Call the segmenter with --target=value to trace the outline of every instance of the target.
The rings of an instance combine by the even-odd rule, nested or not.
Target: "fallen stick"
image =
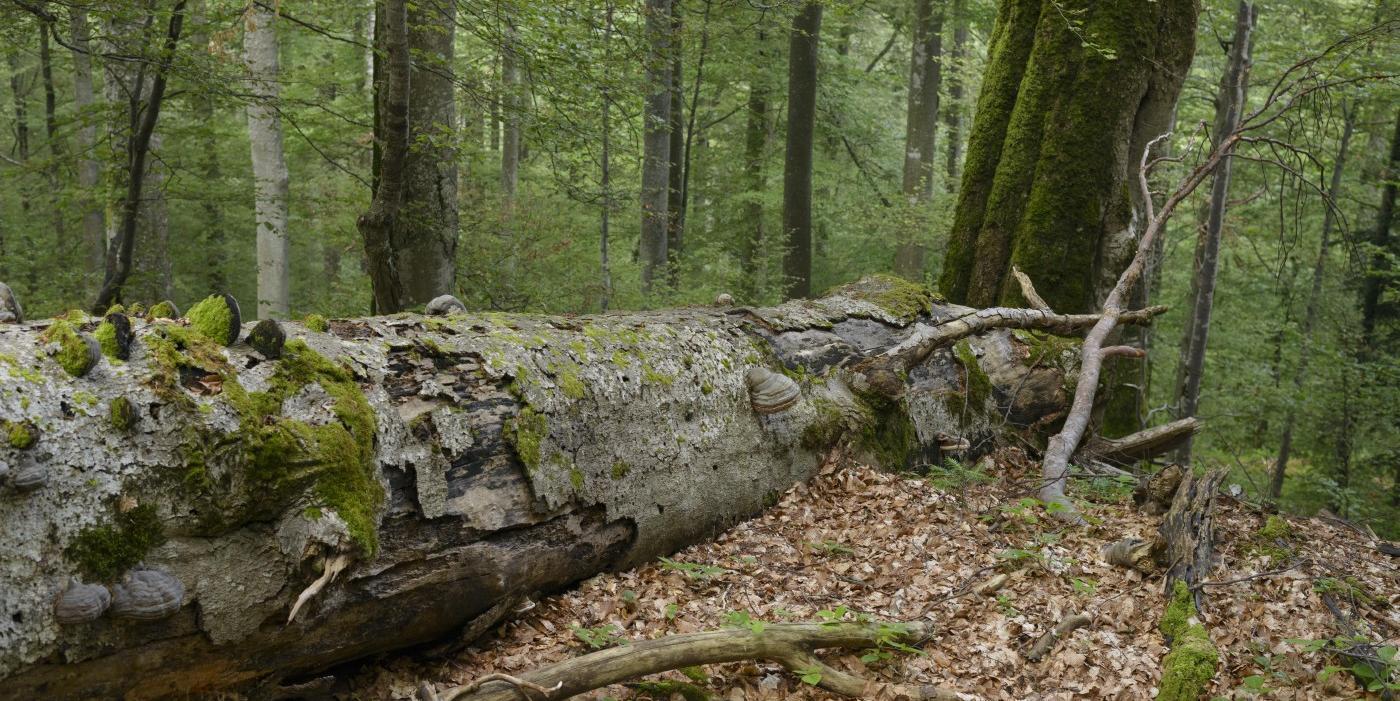
[[[491,674],[474,683],[436,692],[426,683],[419,688],[419,701],[555,701],[651,674],[694,666],[750,660],[766,660],[778,663],[791,672],[819,677],[815,683],[820,688],[842,696],[947,700],[959,699],[957,693],[943,687],[898,685],[867,680],[834,668],[816,658],[813,651],[828,648],[861,649],[876,648],[889,643],[912,644],[929,637],[934,627],[928,622],[908,622],[893,624],[861,623],[799,623],[766,625],[759,633],[747,628],[734,628],[671,636],[605,649],[541,668],[518,677]]]
[[[1032,662],[1038,662],[1048,654],[1058,640],[1063,638],[1073,631],[1090,623],[1092,619],[1086,614],[1081,613],[1067,616],[1063,619],[1052,629],[1043,634],[1033,645],[1026,654],[1027,659]]]

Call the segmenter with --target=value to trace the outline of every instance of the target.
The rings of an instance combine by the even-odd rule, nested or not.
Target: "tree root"
[[[933,625],[924,621],[894,624],[822,623],[771,624],[757,632],[743,627],[669,636],[591,653],[532,671],[520,677],[492,673],[470,684],[436,692],[426,682],[419,688],[419,701],[554,701],[651,674],[693,666],[750,660],[770,660],[812,681],[818,687],[842,696],[916,699],[953,700],[960,698],[956,692],[942,687],[900,685],[867,680],[834,668],[814,656],[813,651],[826,648],[865,649],[888,643],[915,644],[932,633]]]

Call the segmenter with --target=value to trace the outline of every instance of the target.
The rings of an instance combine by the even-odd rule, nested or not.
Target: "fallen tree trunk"
[[[257,686],[274,696],[279,685],[348,660],[433,639],[465,626],[480,632],[509,611],[502,603],[655,557],[718,533],[812,473],[838,443],[894,469],[941,460],[949,448],[973,458],[1005,436],[1065,409],[1065,368],[1036,362],[1023,340],[988,323],[935,349],[923,341],[945,323],[963,324],[976,310],[944,304],[918,286],[880,277],[835,290],[829,297],[764,309],[706,308],[584,317],[484,314],[404,315],[285,325],[285,348],[269,327],[254,345],[219,345],[238,327],[236,310],[201,302],[186,321],[111,315],[0,326],[0,418],[10,441],[0,443],[0,522],[6,525],[0,564],[0,698],[159,698]],[[876,356],[896,359],[913,347],[923,357],[906,372],[873,380],[855,369]],[[1095,322],[1091,317],[1046,320],[1046,327],[1066,333]],[[92,332],[110,358],[96,359]]]

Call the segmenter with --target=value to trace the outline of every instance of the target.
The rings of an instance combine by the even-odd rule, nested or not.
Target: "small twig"
[[[420,685],[418,694],[420,701],[452,701],[462,695],[473,693],[485,684],[495,681],[513,685],[527,701],[532,698],[526,691],[532,691],[538,693],[541,698],[547,699],[551,693],[558,691],[563,685],[562,680],[550,688],[504,673],[488,673],[470,684],[452,690],[445,696],[440,699],[432,689],[431,685],[426,682]]]
[[[1012,265],[1012,273],[1019,283],[1023,296],[1033,308],[1049,313],[1053,313],[1051,308],[1037,292],[1030,277],[1020,270],[1017,266]]]
[[[1196,592],[1206,587],[1215,586],[1224,586],[1267,577],[1283,573],[1300,567],[1310,563],[1305,560],[1283,568],[1272,570],[1230,580],[1220,581],[1203,581],[1191,587],[1191,591]]]

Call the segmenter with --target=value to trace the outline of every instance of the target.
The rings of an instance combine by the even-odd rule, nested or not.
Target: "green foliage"
[[[572,634],[592,650],[599,650],[627,643],[623,637],[621,631],[611,624],[590,628],[576,625],[571,627]]]
[[[668,571],[680,573],[690,580],[706,580],[716,576],[728,573],[727,569],[715,566],[674,560],[662,556],[659,560],[663,569]]]

